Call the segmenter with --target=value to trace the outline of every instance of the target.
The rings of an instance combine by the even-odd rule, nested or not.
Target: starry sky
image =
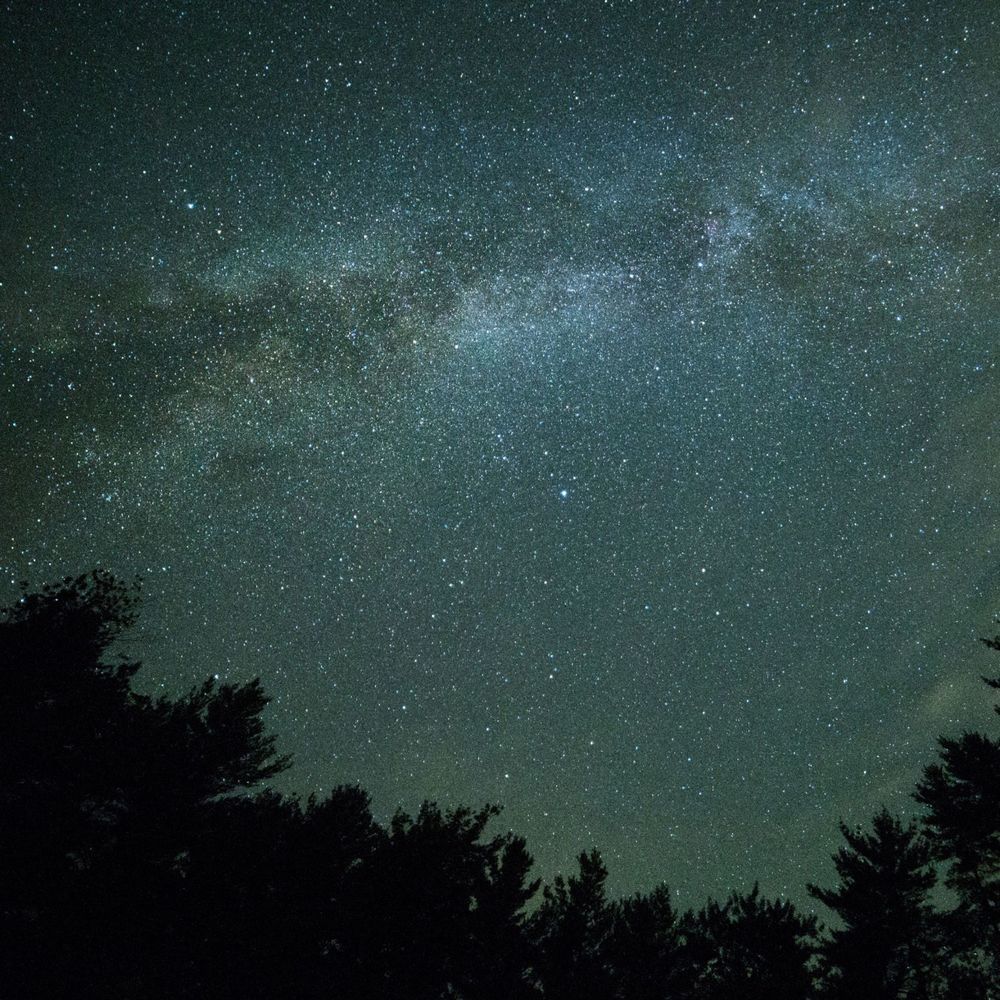
[[[579,849],[600,847],[619,893],[670,883],[684,904],[753,884],[803,900],[805,880],[831,883],[838,818],[864,823],[881,804],[912,814],[908,795],[940,732],[989,724],[978,674],[994,666],[975,641],[1000,609],[998,506],[1000,203],[1000,9],[975,2],[615,2],[97,3],[5,3],[0,79],[0,585],[4,593],[97,566],[145,578],[143,623],[122,649],[146,661],[142,684],[175,693],[208,674],[263,681],[273,697],[268,720],[297,761],[279,787],[305,793],[360,780],[383,818],[399,805],[503,802],[505,824],[526,835],[542,876],[569,869]]]

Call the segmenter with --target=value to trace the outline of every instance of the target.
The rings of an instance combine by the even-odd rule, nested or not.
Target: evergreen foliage
[[[984,990],[1000,982],[1000,740],[979,732],[965,732],[959,738],[940,737],[939,761],[926,767],[914,796],[926,809],[924,825],[936,858],[947,865],[946,883],[956,892],[960,905],[949,917],[956,960],[967,975],[982,981]],[[1000,635],[981,642],[995,651],[1000,651]],[[1000,679],[982,678],[994,690],[1000,689]],[[993,708],[1000,715],[1000,703]]]
[[[915,796],[927,809],[922,825],[903,824],[883,808],[867,833],[840,825],[845,844],[834,857],[838,885],[807,891],[836,914],[839,924],[826,933],[788,901],[764,899],[757,888],[680,914],[666,885],[618,901],[607,898],[607,869],[597,849],[579,854],[577,872],[539,890],[525,840],[513,833],[491,833],[499,807],[442,809],[426,801],[414,817],[399,811],[386,826],[375,821],[364,789],[347,785],[304,801],[263,787],[289,765],[261,720],[267,701],[260,682],[221,684],[212,677],[176,699],[140,695],[131,686],[141,664],[111,654],[112,644],[136,621],[138,588],[99,571],[28,592],[0,617],[0,978],[4,998],[190,997],[525,1000],[842,1000],[991,1000],[1000,981],[998,926],[1000,879],[1000,743],[979,732],[941,740],[940,761],[927,767]],[[958,905],[942,913],[930,904],[936,864],[944,865]]]
[[[840,829],[846,843],[832,858],[841,882],[832,890],[809,885],[807,891],[839,916],[842,926],[831,931],[822,948],[822,965],[825,975],[826,996],[837,998],[864,996],[876,1000],[933,995],[934,981],[939,972],[936,924],[928,896],[936,881],[929,844],[921,837],[915,822],[905,826],[884,808],[873,819],[871,833],[851,829],[841,822]]]

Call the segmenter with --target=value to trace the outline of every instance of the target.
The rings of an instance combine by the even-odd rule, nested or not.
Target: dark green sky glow
[[[591,844],[603,849],[616,890],[644,889],[665,878],[687,903],[753,883],[802,899],[805,880],[829,881],[838,818],[864,822],[881,802],[911,812],[908,794],[938,735],[986,718],[978,677],[989,657],[974,644],[1000,607],[998,496],[1000,188],[998,9],[991,2],[597,3],[224,4],[165,2],[4,5],[0,212],[0,438],[4,591],[99,565],[147,580],[144,624],[129,649],[146,659],[146,682],[176,690],[207,673],[262,678],[274,698],[269,720],[297,761],[284,786],[306,792],[360,779],[383,816],[399,804],[501,801],[547,877]]]

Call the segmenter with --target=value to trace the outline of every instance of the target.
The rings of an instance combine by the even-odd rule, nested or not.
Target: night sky
[[[803,900],[806,879],[831,884],[838,818],[864,823],[881,804],[912,815],[909,793],[939,734],[989,724],[978,675],[996,666],[975,641],[1000,609],[1000,322],[1000,9],[993,2],[715,2],[213,3],[5,3],[0,78],[0,521],[2,594],[98,566],[145,579],[143,623],[122,650],[145,659],[144,688],[177,693],[207,674],[238,681],[260,674],[273,699],[267,720],[297,761],[279,787],[302,794],[360,780],[383,818],[400,805],[503,802],[503,825],[526,835],[542,877],[570,868],[579,849],[600,847],[618,893],[669,882],[684,904],[753,884]]]

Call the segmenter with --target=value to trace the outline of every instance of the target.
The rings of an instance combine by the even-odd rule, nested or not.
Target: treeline
[[[807,890],[839,916],[831,930],[787,901],[766,899],[755,889],[686,913],[675,910],[666,886],[621,900],[607,897],[605,868],[597,851],[579,855],[577,872],[541,888],[523,837],[490,831],[498,808],[442,810],[427,802],[415,817],[399,812],[386,827],[374,821],[366,792],[354,786],[304,801],[256,788],[289,766],[260,719],[267,700],[259,682],[224,684],[210,679],[179,699],[149,697],[131,688],[140,663],[110,656],[111,643],[136,620],[135,590],[99,572],[24,594],[0,619],[0,998],[39,998],[466,998],[590,1000],[975,998],[996,998],[1000,974],[1000,741],[976,732],[941,741],[938,760],[926,768],[914,798],[926,808],[919,826],[882,811],[865,831],[842,827],[844,843],[834,858],[839,882]],[[950,887],[953,904],[942,910],[930,902],[939,876]]]

